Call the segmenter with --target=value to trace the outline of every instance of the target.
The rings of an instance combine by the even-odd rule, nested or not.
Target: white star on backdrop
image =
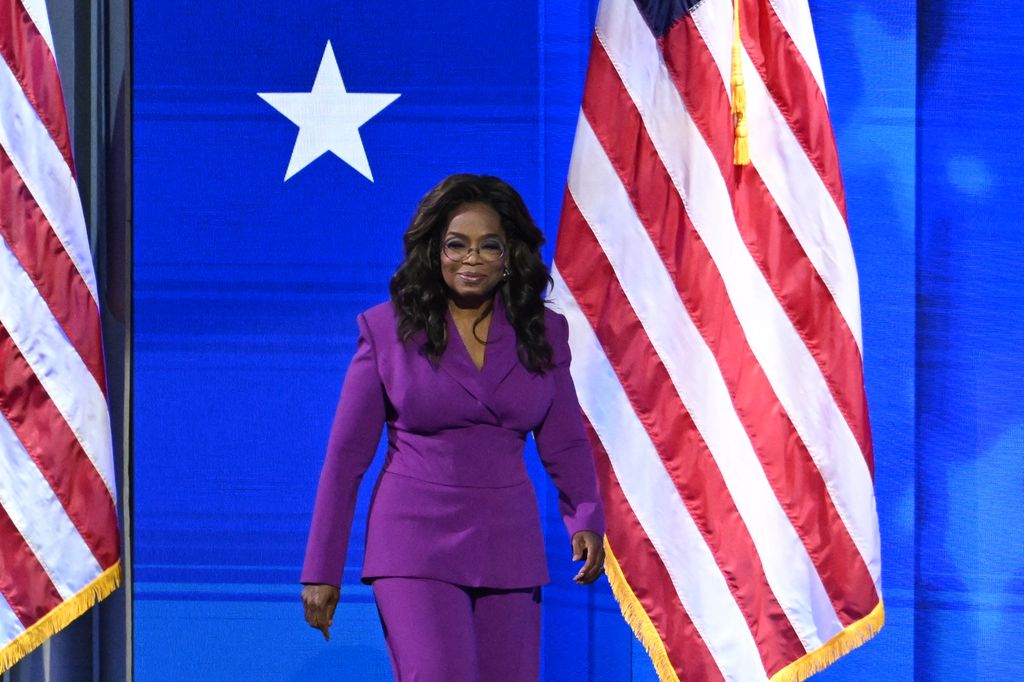
[[[308,93],[258,93],[258,95],[300,128],[285,176],[286,181],[326,152],[332,152],[372,182],[373,178],[358,128],[398,98],[400,94],[364,93],[347,93],[330,41],[328,40],[312,90]]]

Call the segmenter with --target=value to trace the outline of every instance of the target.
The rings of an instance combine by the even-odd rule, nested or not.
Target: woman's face
[[[469,203],[456,208],[452,214],[442,238],[441,263],[442,276],[450,291],[451,298],[457,306],[470,308],[482,306],[492,297],[496,288],[503,281],[503,273],[507,260],[507,237],[498,213],[488,205],[480,203]]]

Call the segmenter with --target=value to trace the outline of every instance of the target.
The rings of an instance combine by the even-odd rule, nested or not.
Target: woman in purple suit
[[[588,585],[603,572],[603,514],[591,455],[569,369],[566,319],[545,307],[543,295],[551,279],[538,251],[544,240],[517,191],[491,176],[455,175],[444,180],[424,197],[404,237],[405,258],[391,280],[391,300],[358,315],[359,343],[345,378],[321,476],[302,575],[306,621],[327,636],[339,597],[339,588],[359,482],[370,463],[383,427],[387,427],[387,458],[370,506],[362,579],[372,585],[397,679],[448,682],[537,681],[539,672],[540,586],[549,581],[536,499],[521,456],[527,434],[533,433],[543,464],[556,485],[574,560],[585,560],[574,580]]]

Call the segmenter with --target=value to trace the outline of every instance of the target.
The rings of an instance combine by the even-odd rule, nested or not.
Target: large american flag
[[[78,191],[67,120],[44,0],[0,0],[0,189],[0,672],[6,669],[115,588],[120,580],[119,546],[111,437],[102,351],[96,280]]]
[[[608,514],[608,575],[620,605],[663,680],[797,680],[811,675],[876,633],[884,619],[880,588],[880,543],[873,488],[872,444],[864,389],[858,283],[847,226],[844,193],[807,0],[678,0],[603,0],[599,11],[556,247],[554,301],[570,319],[574,378],[591,431]],[[745,117],[750,164],[737,165],[734,61],[746,92],[737,115]]]

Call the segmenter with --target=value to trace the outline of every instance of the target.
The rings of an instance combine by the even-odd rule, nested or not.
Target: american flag
[[[120,580],[119,546],[110,423],[107,405],[96,280],[77,186],[67,119],[44,0],[0,0],[0,191],[0,672],[6,669],[114,589]]]
[[[796,680],[806,678],[875,634],[884,622],[880,583],[880,543],[873,487],[873,455],[863,379],[858,280],[847,226],[844,193],[807,0],[603,0],[599,10],[556,246],[553,300],[570,319],[573,374],[592,436],[608,515],[608,575],[624,615],[650,654],[661,680]]]

